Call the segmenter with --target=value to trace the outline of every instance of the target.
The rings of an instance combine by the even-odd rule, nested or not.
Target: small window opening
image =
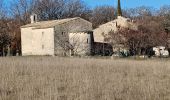
[[[42,32],[42,36],[44,36],[44,32]]]
[[[34,21],[36,21],[36,16],[34,14]]]
[[[87,43],[89,43],[89,40],[87,38]]]
[[[42,49],[44,49],[44,45],[42,45]]]
[[[127,19],[127,22],[131,22],[131,20],[129,19]]]
[[[65,32],[62,32],[62,35],[65,35]]]

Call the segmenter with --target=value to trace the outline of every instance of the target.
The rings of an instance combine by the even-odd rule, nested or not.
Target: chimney
[[[32,14],[30,17],[31,21],[31,23],[36,23],[37,21],[37,15],[36,14]]]

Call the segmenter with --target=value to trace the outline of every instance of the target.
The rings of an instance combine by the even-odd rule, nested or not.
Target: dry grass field
[[[164,59],[156,60],[141,60],[113,59],[93,59],[71,58],[45,57],[20,57],[16,58],[14,57],[12,58],[0,58],[0,100],[170,100],[170,60],[162,60]]]

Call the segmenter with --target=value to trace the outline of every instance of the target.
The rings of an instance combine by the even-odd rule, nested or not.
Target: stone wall
[[[34,27],[29,27],[27,28],[21,28],[21,38],[22,54],[23,56],[32,55],[54,55],[54,28],[38,29],[34,29]]]
[[[70,43],[72,47],[71,51],[72,49],[71,53],[73,53],[70,55],[92,55],[93,47],[94,49],[93,45],[94,41],[93,40],[94,36],[93,38],[93,32],[89,32],[91,31],[87,32],[83,32],[69,33],[69,43]]]
[[[79,18],[78,19],[70,21],[67,22],[59,25],[55,26],[54,31],[55,32],[54,39],[55,46],[54,47],[55,55],[61,56],[70,55],[70,51],[69,50],[70,46],[69,41],[69,33],[73,33],[85,31],[91,31],[92,29],[92,23],[89,22],[83,19]]]
[[[97,42],[107,42],[103,40],[105,40],[105,37],[107,37],[110,31],[114,31],[114,32],[118,31],[118,28],[121,27],[123,28],[124,26],[124,28],[137,29],[137,25],[130,20],[129,18],[125,18],[120,16],[118,16],[118,18],[105,24],[101,25],[97,28],[93,30],[94,32],[94,41]]]
[[[118,18],[105,24],[101,25],[97,28],[93,30],[94,32],[94,42],[96,42],[98,44],[96,48],[100,49],[99,50],[95,49],[95,52],[100,52],[98,53],[99,55],[101,51],[103,53],[110,51],[110,54],[114,53],[113,52],[117,52],[117,50],[124,49],[124,45],[123,47],[122,44],[118,44],[116,40],[111,40],[115,42],[115,43],[111,45],[112,47],[112,52],[111,50],[109,45],[109,41],[105,41],[108,37],[109,39],[109,32],[113,31],[116,32],[119,30],[117,29],[123,28],[127,28],[137,30],[138,28],[136,24],[134,23],[133,22],[133,21],[128,18],[122,17],[123,16],[118,16]],[[105,48],[107,49],[102,50],[102,43],[107,44],[109,48],[108,49],[108,51],[106,46]],[[123,36],[122,39],[124,39]]]

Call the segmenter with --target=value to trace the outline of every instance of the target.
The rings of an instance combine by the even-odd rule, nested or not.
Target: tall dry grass
[[[15,58],[0,58],[0,100],[170,100],[170,61],[166,60],[141,60],[143,61],[130,60],[120,59],[122,60],[100,59],[91,59],[69,58],[47,57],[21,57]]]

